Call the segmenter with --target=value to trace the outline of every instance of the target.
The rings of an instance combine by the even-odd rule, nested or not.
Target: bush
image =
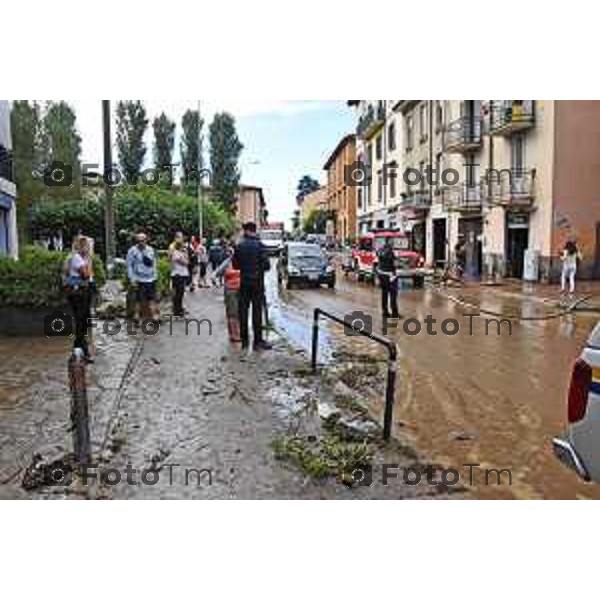
[[[25,247],[18,261],[7,258],[0,258],[0,306],[39,307],[46,307],[53,308],[63,306],[65,302],[62,286],[63,265],[69,253],[52,252],[38,247]],[[99,287],[105,283],[105,272],[102,262],[96,257],[94,261],[94,267],[97,283]]]
[[[166,249],[171,241],[173,233],[179,229],[192,236],[198,229],[198,210],[197,199],[191,196],[177,195],[173,191],[147,186],[133,187],[119,189],[115,197],[117,255],[124,257],[131,243],[134,233],[140,228],[148,232],[152,246],[156,249]],[[88,199],[59,202],[40,202],[33,205],[29,212],[29,224],[34,237],[46,236],[57,231],[62,231],[64,239],[67,243],[80,231],[84,234],[94,238],[97,252],[104,256],[104,199]],[[205,198],[203,206],[203,219],[206,238],[219,238],[233,233],[235,225],[233,217],[220,205]]]

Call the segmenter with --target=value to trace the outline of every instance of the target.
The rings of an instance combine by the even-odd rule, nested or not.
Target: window
[[[370,167],[373,163],[373,149],[372,144],[369,144],[367,150],[367,156],[368,158],[367,163]]]
[[[395,166],[394,168],[388,171],[388,179],[389,185],[390,199],[392,199],[396,196],[397,190],[397,186],[396,184],[397,174]]]
[[[525,162],[524,158],[525,150],[525,139],[523,133],[518,133],[512,136],[511,158],[511,162],[512,168],[517,175],[523,171]]]
[[[425,163],[426,162],[422,161],[419,164],[419,170],[421,174],[420,187],[421,191],[423,191],[425,187],[426,180],[425,173]]]
[[[382,157],[382,137],[383,136],[379,135],[376,140],[376,159],[381,161]]]
[[[422,144],[427,138],[427,106],[426,102],[422,102],[419,106],[419,126],[420,140]]]
[[[378,176],[378,201],[379,203],[383,202],[383,178],[381,173],[379,173]]]
[[[443,113],[442,102],[438,100],[437,102],[436,100],[436,132],[440,132],[443,128]]]
[[[390,151],[394,151],[396,148],[396,137],[395,122],[391,122],[388,128],[388,147]]]
[[[413,148],[414,125],[413,116],[412,114],[407,116],[405,121],[406,129],[406,150],[409,151]]]
[[[363,208],[363,190],[362,188],[358,188],[357,195],[357,202],[359,210],[362,210]]]

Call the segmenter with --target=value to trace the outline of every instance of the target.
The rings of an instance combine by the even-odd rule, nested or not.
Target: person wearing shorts
[[[140,307],[141,319],[147,319],[158,320],[157,295],[157,273],[156,256],[154,250],[147,242],[147,237],[145,233],[138,233],[135,238],[136,244],[129,249],[127,256],[127,264],[130,289],[133,293]]]

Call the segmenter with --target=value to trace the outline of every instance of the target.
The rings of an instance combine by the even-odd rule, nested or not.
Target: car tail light
[[[568,398],[568,422],[573,423],[581,420],[584,418],[587,406],[588,394],[592,379],[592,370],[589,364],[580,358],[575,363],[573,367]]]

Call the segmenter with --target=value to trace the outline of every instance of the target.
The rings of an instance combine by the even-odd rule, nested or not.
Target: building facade
[[[236,200],[236,207],[235,214],[239,225],[249,222],[254,222],[259,226],[266,221],[266,203],[264,197],[263,190],[261,187],[245,185],[240,185]]]
[[[301,223],[304,224],[310,213],[316,210],[328,210],[327,195],[327,186],[322,186],[315,191],[305,195],[302,199],[300,206],[300,213]]]
[[[343,243],[355,238],[357,234],[357,187],[349,183],[350,170],[356,161],[356,136],[352,134],[344,137],[339,143],[328,159],[324,166],[327,176],[327,185],[326,189],[327,207],[334,221],[334,230],[333,234],[337,240]]]
[[[0,256],[10,256],[17,259],[18,253],[18,239],[16,209],[16,187],[13,174],[12,145],[10,126],[10,106],[8,100],[0,100]]]
[[[397,101],[351,101],[359,113],[357,151],[371,167],[372,181],[359,192],[359,221],[363,229],[396,225],[412,233],[413,247],[425,255],[428,263],[440,266],[452,258],[457,242],[465,243],[467,276],[474,278],[499,275],[520,278],[528,271],[531,279],[555,279],[560,268],[560,253],[566,239],[575,239],[584,255],[579,274],[584,277],[600,277],[600,168],[600,101],[475,100],[457,101],[429,100],[401,100]],[[379,178],[381,173],[392,170],[381,163],[387,159],[400,166],[393,186],[390,176],[384,186]],[[390,151],[390,128],[391,124],[397,150]],[[378,151],[378,136],[389,153]]]

